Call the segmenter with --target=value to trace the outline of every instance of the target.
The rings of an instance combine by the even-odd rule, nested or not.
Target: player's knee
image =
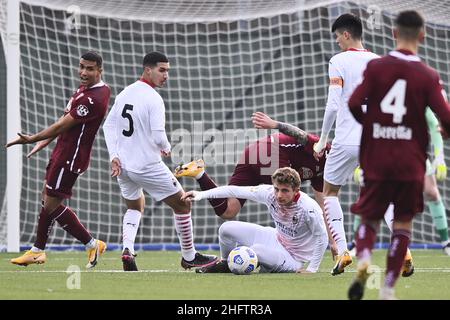
[[[184,202],[180,200],[175,206],[175,208],[172,208],[176,211],[174,212],[185,214],[189,213],[191,210],[191,204],[186,202]]]
[[[219,238],[227,237],[228,235],[228,226],[229,222],[224,222],[219,228],[218,232],[219,234]]]
[[[231,219],[235,218],[238,212],[239,211],[227,209],[222,215],[220,215],[221,218],[227,220],[231,220]]]
[[[241,208],[241,205],[238,199],[230,198],[227,201],[227,207],[225,211],[222,215],[220,215],[221,218],[226,220],[230,220],[236,217],[239,212]]]
[[[236,228],[236,221],[226,221],[228,222],[224,222],[219,228],[219,237],[222,238],[233,238]]]

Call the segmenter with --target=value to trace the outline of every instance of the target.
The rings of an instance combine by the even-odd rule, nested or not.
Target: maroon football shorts
[[[52,163],[52,161],[50,161],[47,167],[46,175],[45,180],[46,178],[46,193],[48,196],[60,198],[70,198],[72,195],[72,189],[79,175],[70,171],[67,167]]]
[[[394,203],[394,219],[403,222],[407,222],[412,220],[416,214],[423,211],[423,182],[415,181],[381,181],[365,180],[358,201],[351,206],[351,211],[369,220],[378,220],[383,219],[385,213],[390,203]]]

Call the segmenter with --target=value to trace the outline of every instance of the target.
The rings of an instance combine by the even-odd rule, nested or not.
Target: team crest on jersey
[[[88,115],[89,111],[89,109],[84,105],[80,105],[77,107],[77,111],[76,111],[78,116],[83,117]]]
[[[293,225],[297,225],[299,222],[299,218],[298,214],[296,214],[292,217],[292,221]]]
[[[309,168],[305,167],[301,167],[301,178],[304,179],[310,179],[312,178],[314,174],[312,170]]]

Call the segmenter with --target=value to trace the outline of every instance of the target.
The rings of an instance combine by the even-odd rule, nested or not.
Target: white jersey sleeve
[[[230,185],[228,186],[223,186],[204,191],[199,192],[199,194],[202,199],[227,198],[238,198],[256,201],[257,202],[267,204],[267,200],[270,195],[273,194],[273,185],[245,186],[236,186]]]

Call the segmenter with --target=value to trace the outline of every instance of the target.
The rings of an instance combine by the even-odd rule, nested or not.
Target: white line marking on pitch
[[[80,270],[81,273],[125,273],[129,274],[140,273],[171,273],[169,272],[178,273],[187,272],[189,271],[184,271],[162,270],[140,270],[136,272],[128,272],[120,270]],[[23,270],[0,270],[0,273],[17,273],[21,272],[26,273],[67,273],[67,271],[65,270],[25,270],[21,269]]]

